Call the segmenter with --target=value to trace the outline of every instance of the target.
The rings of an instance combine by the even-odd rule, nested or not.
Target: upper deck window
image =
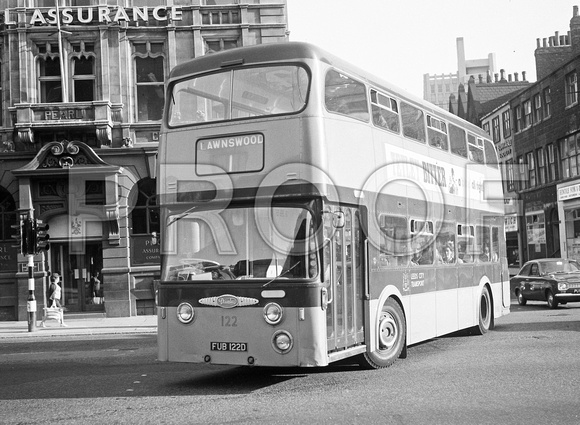
[[[425,132],[424,114],[422,110],[404,102],[401,102],[401,112],[403,127],[403,132],[404,136],[421,142],[425,142]]]
[[[477,138],[472,134],[468,134],[469,159],[474,162],[483,164],[484,162],[483,139]]]
[[[331,70],[326,74],[325,85],[325,100],[326,108],[331,112],[346,115],[359,120],[368,121],[369,115],[365,85],[335,70]]]
[[[448,150],[448,145],[447,128],[446,123],[442,121],[427,114],[428,135],[429,145],[444,150]]]
[[[230,70],[180,81],[173,86],[168,111],[168,125],[173,126],[186,125],[217,121],[286,114],[300,111],[306,104],[309,81],[308,73],[304,68],[293,65],[272,66]]]
[[[392,98],[382,94],[374,90],[371,90],[371,98],[373,122],[376,126],[398,133],[400,132],[400,124],[397,101]]]
[[[452,124],[449,124],[449,133],[451,148],[451,152],[460,156],[467,158],[466,136],[466,131]]]

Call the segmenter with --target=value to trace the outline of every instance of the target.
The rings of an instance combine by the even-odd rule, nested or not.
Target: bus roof
[[[425,110],[467,128],[471,131],[489,139],[488,135],[479,127],[462,119],[455,115],[394,85],[382,78],[376,76],[314,45],[303,42],[285,42],[283,43],[261,44],[230,49],[197,57],[174,67],[170,74],[170,80],[183,78],[194,74],[209,72],[220,69],[253,64],[310,59],[321,61],[359,78],[368,84],[377,88],[382,88],[403,99],[420,107]]]

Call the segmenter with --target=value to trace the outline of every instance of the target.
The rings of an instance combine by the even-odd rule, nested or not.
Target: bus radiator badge
[[[253,298],[245,297],[238,297],[234,295],[226,294],[221,296],[213,297],[203,298],[199,300],[199,303],[204,305],[221,307],[222,308],[233,308],[238,306],[242,307],[247,306],[258,304],[259,300]]]

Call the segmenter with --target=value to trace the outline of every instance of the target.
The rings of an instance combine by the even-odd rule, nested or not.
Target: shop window
[[[573,209],[568,209],[564,211],[565,219],[565,231],[568,256],[576,260],[580,258],[580,209],[575,208]]]
[[[131,214],[131,235],[145,234],[148,235],[160,231],[159,212],[159,208],[156,201],[156,180],[147,178],[140,181],[133,190],[138,191],[132,197],[136,196],[136,202]]]
[[[543,211],[539,211],[537,212],[530,212],[525,214],[526,222],[528,252],[528,256],[530,259],[537,258],[541,258],[546,255],[545,250],[546,239],[545,230],[545,216]]]
[[[163,42],[147,42],[145,43],[134,43],[134,53],[136,80],[137,108],[137,121],[156,121],[161,119],[164,102],[164,88],[165,70],[164,72],[165,60],[163,54]]]
[[[40,103],[53,103],[62,102],[62,86],[60,60],[60,56],[58,44],[54,43],[45,43],[37,45],[38,82],[39,81]]]

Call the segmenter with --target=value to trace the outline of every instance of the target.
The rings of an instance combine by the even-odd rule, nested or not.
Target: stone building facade
[[[29,294],[27,260],[14,246],[12,226],[22,217],[30,215],[49,224],[51,247],[47,253],[34,255],[34,292],[39,313],[44,305],[47,275],[57,272],[63,277],[63,303],[69,313],[99,312],[113,318],[155,313],[154,281],[159,275],[158,235],[160,230],[155,187],[156,156],[164,101],[164,81],[173,67],[183,61],[215,51],[249,45],[288,41],[287,9],[285,0],[80,0],[7,0],[0,18],[0,320],[26,320]]]

